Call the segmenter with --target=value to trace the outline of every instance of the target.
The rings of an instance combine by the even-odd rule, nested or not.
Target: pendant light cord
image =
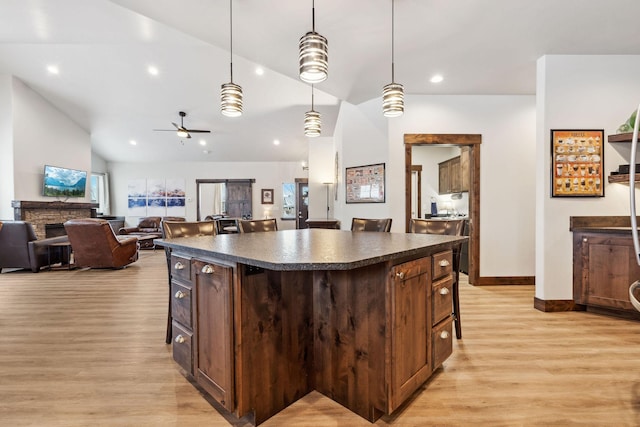
[[[394,0],[392,0],[392,59],[391,63],[392,73],[392,83],[396,82],[395,81],[394,74],[394,44],[395,46],[394,39],[394,21],[395,23],[394,14]]]
[[[233,83],[233,29],[232,8],[232,0],[230,0],[230,71],[231,83]]]
[[[312,32],[315,32],[315,0],[312,0]]]
[[[311,111],[314,111],[314,86],[313,84],[311,85],[312,91],[312,98],[311,107]]]

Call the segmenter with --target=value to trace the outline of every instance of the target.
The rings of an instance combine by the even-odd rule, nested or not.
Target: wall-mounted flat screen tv
[[[66,197],[85,197],[87,175],[86,171],[77,170],[60,167],[45,165],[44,169],[43,192],[43,196]]]

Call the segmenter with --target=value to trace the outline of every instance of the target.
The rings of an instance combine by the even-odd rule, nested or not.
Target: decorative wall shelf
[[[608,135],[608,141],[609,143],[614,142],[622,142],[631,143],[633,134],[634,133],[630,132],[628,133],[623,133],[611,135]],[[640,142],[640,137],[638,139]]]
[[[609,175],[608,178],[608,182],[610,183],[614,183],[629,184],[629,175],[627,174],[618,174],[616,175]],[[640,183],[640,173],[636,175],[635,181],[636,183]]]

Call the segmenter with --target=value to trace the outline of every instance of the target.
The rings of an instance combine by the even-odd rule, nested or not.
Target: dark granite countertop
[[[402,233],[357,232],[322,229],[306,229],[304,230],[284,230],[276,232],[270,232],[193,237],[154,240],[159,244],[193,256],[208,257],[281,271],[294,270],[346,270],[374,264],[402,257],[422,254],[434,250],[446,250],[451,244],[466,241],[467,237]]]

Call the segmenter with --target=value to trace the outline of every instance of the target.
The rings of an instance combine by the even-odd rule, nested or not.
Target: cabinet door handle
[[[441,331],[440,336],[440,338],[444,340],[448,339],[450,335],[448,331],[444,330],[445,331]]]
[[[402,280],[405,278],[405,273],[401,271],[401,272],[396,273],[396,277]]]
[[[180,344],[185,342],[185,338],[181,335],[179,335],[175,338],[174,342],[175,340],[175,342]]]
[[[179,290],[175,294],[175,298],[177,299],[181,299],[185,297],[186,295],[185,293]]]
[[[440,295],[445,296],[449,294],[449,289],[445,287],[444,287],[439,290]]]
[[[213,274],[215,270],[214,271],[214,267],[209,264],[207,264],[203,266],[201,270],[203,274]]]
[[[174,269],[177,270],[183,270],[184,268],[184,264],[179,261],[174,265]]]
[[[450,262],[447,260],[442,260],[439,262],[439,266],[442,267],[446,267],[450,265]]]

